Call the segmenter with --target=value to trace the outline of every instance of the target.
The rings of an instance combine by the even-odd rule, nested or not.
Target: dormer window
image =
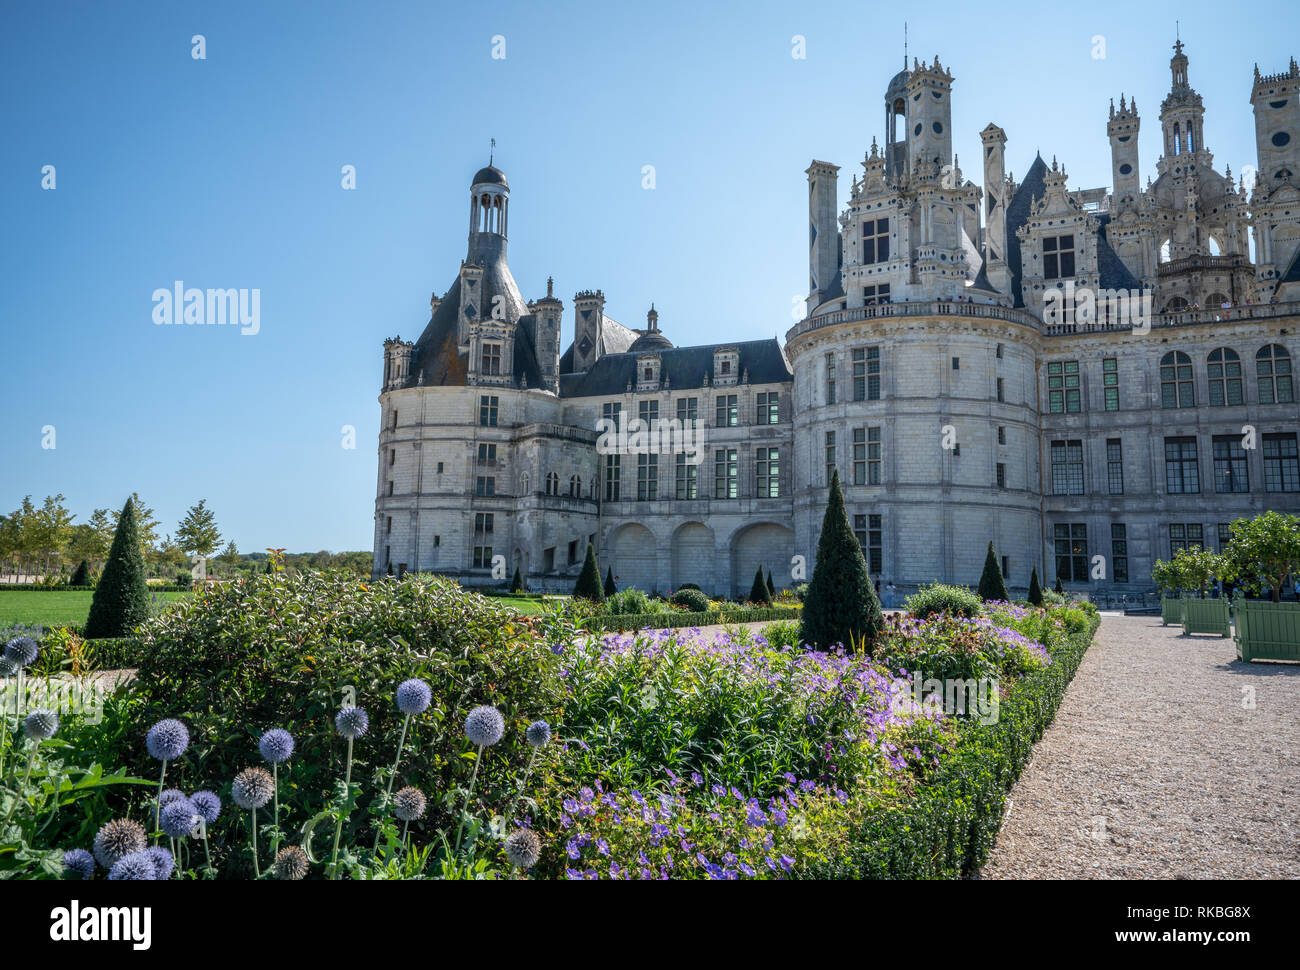
[[[1075,274],[1075,256],[1074,237],[1073,234],[1054,237],[1045,237],[1043,241],[1044,279],[1060,279],[1073,278]]]
[[[718,384],[736,384],[740,370],[738,349],[734,347],[715,348],[713,365],[714,382]]]
[[[725,376],[730,374],[730,361],[726,360],[722,360],[720,363],[720,374]]]
[[[658,355],[654,354],[638,356],[636,370],[638,390],[656,390],[660,387],[661,367],[661,361]]]
[[[483,343],[481,357],[481,372],[488,376],[499,376],[501,372],[502,348],[499,343]]]

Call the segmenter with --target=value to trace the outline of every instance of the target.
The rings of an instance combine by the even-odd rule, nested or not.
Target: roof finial
[[[904,47],[903,70],[907,71],[908,67],[907,63],[908,57],[908,25],[905,20],[904,28],[905,40]]]
[[[490,153],[489,166],[493,165],[495,145],[495,139],[494,137],[490,139]]]

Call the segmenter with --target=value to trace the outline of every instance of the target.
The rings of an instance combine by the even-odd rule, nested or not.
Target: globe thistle
[[[264,733],[259,742],[259,750],[263,758],[269,763],[276,764],[284,762],[292,756],[295,745],[293,737],[286,730],[279,728],[273,728]]]
[[[109,872],[108,879],[113,880],[133,880],[137,881],[157,879],[156,863],[152,855],[147,850],[140,850],[128,854],[122,857],[112,865]]]
[[[189,836],[200,816],[192,801],[186,797],[169,803],[161,811],[159,821],[159,827],[169,838],[180,839]]]
[[[65,877],[77,876],[84,881],[92,878],[95,870],[95,861],[91,853],[83,849],[75,849],[64,853],[63,862]]]
[[[207,791],[200,791],[193,794],[190,799],[197,812],[207,825],[215,823],[220,814],[222,805],[219,797],[214,793]]]
[[[175,867],[175,861],[171,852],[167,849],[156,846],[145,850],[153,862],[155,870],[155,879],[162,880],[170,879]]]
[[[9,678],[15,676],[20,668],[17,663],[5,656],[0,655],[0,678]]]
[[[246,810],[264,807],[274,794],[274,783],[271,775],[260,767],[247,768],[237,775],[232,786],[232,798],[238,806]]]
[[[425,795],[417,788],[409,786],[401,789],[393,796],[394,802],[394,813],[398,819],[404,822],[409,822],[421,818],[426,811],[427,803]]]
[[[131,819],[113,819],[100,828],[94,840],[93,847],[94,858],[103,868],[110,869],[122,857],[145,849],[147,842],[144,827]]]
[[[52,737],[57,731],[60,723],[57,714],[51,710],[44,708],[39,708],[32,711],[23,719],[23,731],[29,739],[39,742]]]
[[[302,880],[307,874],[309,870],[309,861],[305,852],[299,846],[286,846],[280,850],[275,859],[273,866],[273,873],[277,879],[288,881],[295,881]]]
[[[504,733],[504,717],[494,706],[482,705],[471,710],[465,722],[465,734],[473,744],[482,747],[491,746],[500,741]]]
[[[367,712],[361,707],[352,706],[343,708],[336,714],[335,725],[338,733],[349,740],[354,740],[364,735],[370,726]]]
[[[18,636],[11,639],[5,644],[4,655],[6,659],[20,668],[28,666],[36,660],[39,650],[37,642],[29,636]]]
[[[519,829],[506,838],[504,845],[504,849],[507,859],[512,866],[525,870],[532,868],[537,862],[540,856],[541,848],[540,839],[532,829]]]
[[[159,795],[157,800],[160,809],[165,807],[172,802],[177,800],[186,798],[185,794],[181,791],[177,789],[167,789]]]
[[[399,710],[404,714],[412,716],[421,714],[430,706],[432,698],[431,689],[426,682],[418,678],[413,678],[405,681],[398,686],[396,693],[396,700]]]
[[[549,724],[542,720],[537,720],[527,726],[525,736],[528,744],[534,748],[540,748],[546,745],[551,738],[551,730]]]
[[[153,725],[146,734],[146,745],[149,755],[159,761],[171,761],[180,757],[189,746],[189,731],[181,721],[174,719],[164,719]]]

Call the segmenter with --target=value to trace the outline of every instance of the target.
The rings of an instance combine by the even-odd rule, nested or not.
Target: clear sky
[[[170,532],[187,507],[204,497],[242,551],[370,548],[383,339],[422,331],[431,291],[446,292],[465,253],[469,178],[487,159],[490,137],[511,184],[510,265],[526,299],[543,295],[548,274],[566,305],[564,342],[571,340],[573,292],[601,287],[613,318],[638,327],[653,299],[666,335],[680,345],[783,335],[808,284],[806,166],[813,157],[841,164],[841,201],[872,136],[883,136],[883,88],[902,65],[904,19],[914,56],[939,59],[954,75],[954,143],[967,177],[981,182],[979,131],[992,120],[1008,132],[1008,166],[1019,177],[1038,150],[1066,164],[1071,188],[1108,185],[1107,104],[1123,92],[1137,97],[1143,120],[1141,170],[1153,174],[1176,19],[1188,51],[1191,82],[1204,97],[1206,145],[1236,173],[1255,160],[1250,93],[1253,65],[1279,73],[1300,50],[1300,12],[1288,2],[1248,8],[1216,3],[682,3],[94,2],[7,2],[0,11],[0,269],[0,354],[6,386],[0,423],[0,507],[62,491],[79,520],[138,491]],[[192,287],[260,289],[260,331],[154,325],[152,293],[179,280]],[[342,166],[356,166],[356,190],[341,188]],[[207,59],[192,59],[193,35],[204,35]],[[55,165],[56,189],[41,189],[44,165]],[[342,426],[356,427],[356,449],[342,448]],[[655,165],[655,189],[642,188],[642,166]],[[792,58],[793,36],[806,37],[806,59]],[[493,36],[505,37],[505,59],[493,58]],[[54,449],[42,448],[44,426],[55,427]]]

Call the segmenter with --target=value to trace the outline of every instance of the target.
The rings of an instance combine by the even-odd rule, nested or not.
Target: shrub
[[[684,583],[679,585],[679,590],[695,590],[700,591],[701,587],[696,584],[692,583]]]
[[[1027,599],[1030,604],[1036,606],[1043,606],[1043,595],[1037,572],[1036,564],[1032,570]]]
[[[104,570],[94,592],[88,617],[83,634],[88,639],[126,636],[137,626],[150,617],[145,580],[145,570],[140,548],[135,508],[132,499],[128,498],[123,508]]]
[[[923,586],[919,592],[907,598],[904,604],[906,611],[919,619],[925,619],[938,614],[960,615],[973,618],[984,612],[980,597],[967,588],[935,583],[928,586]]]
[[[800,603],[804,602],[806,598],[809,586],[808,583],[801,583],[794,587],[793,593]]]
[[[522,593],[524,590],[524,586],[519,564],[517,564],[514,571],[510,587],[511,593]]]
[[[606,600],[604,611],[612,615],[631,614],[640,614],[656,612],[656,607],[644,591],[634,588],[628,588],[613,595]]]
[[[680,588],[673,597],[674,602],[693,612],[707,612],[709,608],[709,599],[702,591],[696,589]]]
[[[607,572],[604,583],[603,590],[606,598],[615,595],[617,588],[612,573],[612,565],[607,568]]]
[[[982,601],[1008,601],[1009,597],[997,558],[995,553],[993,544],[990,540],[988,547],[986,558],[977,593]]]
[[[800,638],[805,643],[821,649],[858,641],[871,642],[883,621],[883,614],[871,583],[862,550],[853,533],[845,510],[837,472],[834,471],[817,551],[814,572],[805,597]]]
[[[769,603],[775,600],[777,593],[774,583],[771,570],[769,569],[767,574],[766,585],[769,596]]]
[[[800,624],[798,620],[783,620],[769,623],[762,628],[761,634],[770,647],[777,649],[789,648],[793,649],[801,646],[799,635]]]
[[[1058,575],[1055,582],[1054,591],[1060,596],[1064,597],[1065,593],[1060,575]]]
[[[572,595],[577,598],[587,599],[598,603],[604,601],[605,595],[600,576],[593,546],[589,541],[583,566]]]
[[[90,569],[88,560],[81,560],[71,578],[69,585],[76,587],[87,587],[91,585],[90,574]]]
[[[755,604],[766,605],[770,605],[771,600],[761,564],[757,569],[748,599]]]

